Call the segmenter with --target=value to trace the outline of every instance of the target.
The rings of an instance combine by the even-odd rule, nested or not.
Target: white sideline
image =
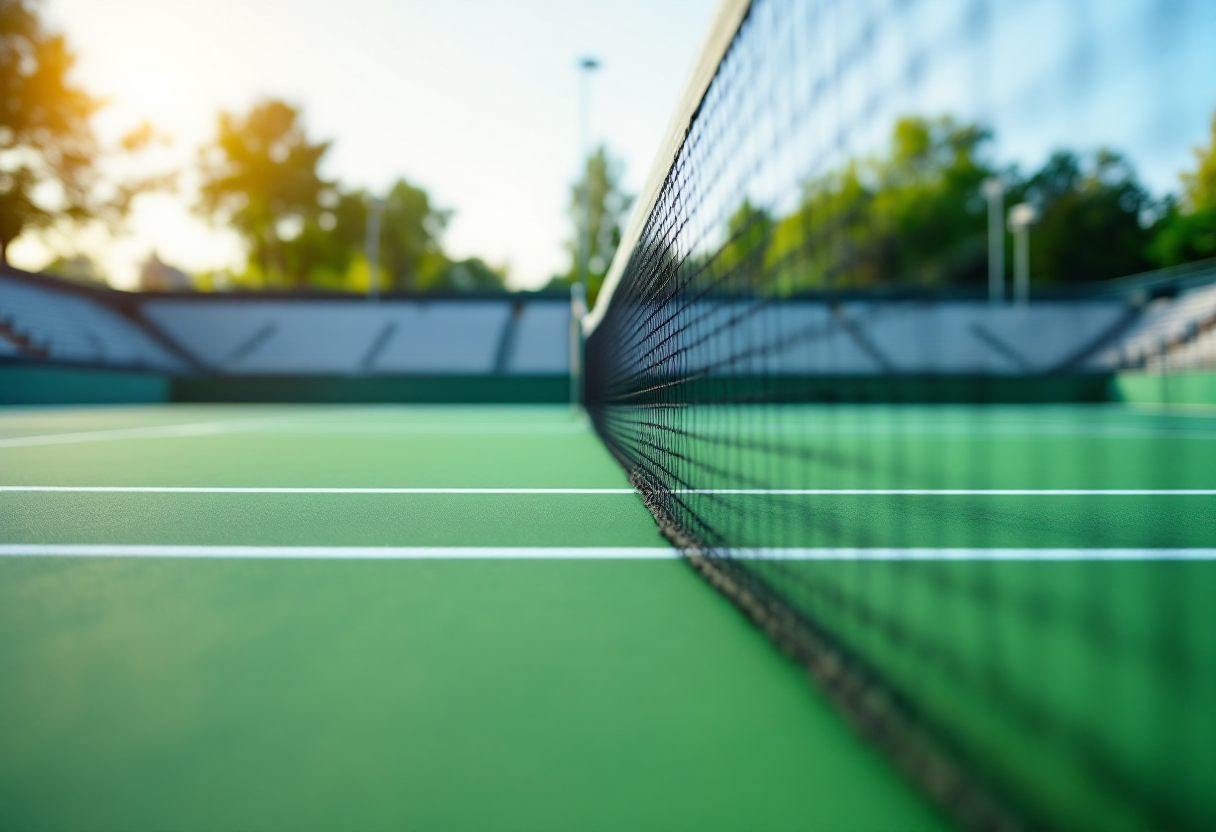
[[[457,487],[451,488],[399,487],[271,487],[175,486],[72,486],[0,485],[0,492],[129,493],[236,494],[305,494],[462,495],[622,495],[636,493],[632,488],[501,488]],[[693,495],[794,496],[1121,496],[1216,496],[1216,489],[735,489],[678,489],[673,493]]]
[[[353,424],[276,420],[272,416],[244,419],[126,428],[0,438],[0,448],[43,446],[119,440],[194,437],[245,432],[293,433],[342,433],[351,435],[381,433],[416,434],[536,434],[540,435],[583,434],[589,430],[586,425],[561,423],[551,424],[431,423],[389,423]]]
[[[128,440],[215,436],[232,433],[373,435],[377,434],[490,435],[584,435],[588,430],[587,425],[562,423],[553,424],[427,423],[359,423],[349,424],[315,421],[293,421],[264,417],[243,419],[8,437],[0,437],[0,449]],[[1216,441],[1216,431],[1129,425],[1079,425],[1041,421],[1020,423],[979,423],[961,426],[946,422],[920,424],[912,422],[889,425],[798,425],[792,433],[798,435],[849,436],[888,432],[893,428],[901,435],[948,436],[960,429],[982,429],[985,435],[1009,434],[1074,435],[1100,438],[1119,437],[1158,437]]]
[[[65,544],[0,544],[0,557],[116,557],[266,559],[385,559],[406,560],[477,559],[562,560],[672,560],[682,556],[674,548],[585,547],[432,547],[164,545]],[[742,548],[723,550],[721,556],[744,560],[820,561],[1143,561],[1147,560],[1216,561],[1216,549],[1043,549],[1009,548],[980,549],[910,548]]]
[[[633,494],[635,489],[627,488],[468,488],[352,487],[236,487],[186,486],[12,486],[0,486],[0,492],[132,493],[237,494],[340,494],[441,495],[570,495]]]
[[[192,423],[67,433],[0,438],[0,448],[37,446],[80,443],[100,441],[155,438],[189,437],[221,434],[243,429],[232,422],[217,421],[213,422]]]
[[[722,495],[790,496],[1017,496],[1216,496],[1216,489],[690,489],[677,491],[676,493]]]

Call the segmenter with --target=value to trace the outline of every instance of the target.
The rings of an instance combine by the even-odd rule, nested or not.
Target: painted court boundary
[[[586,433],[590,428],[578,423],[535,424],[529,423],[404,423],[394,424],[378,423],[349,425],[321,422],[293,422],[271,418],[254,417],[246,419],[173,424],[0,438],[0,448],[28,447],[124,440],[202,437],[234,433],[262,432],[273,433],[344,433],[352,435],[386,433],[417,434],[479,434],[492,435],[537,434],[545,435]]]
[[[433,560],[675,560],[682,554],[673,548],[585,547],[367,547],[345,546],[239,546],[80,544],[0,544],[0,557],[84,557],[219,559]],[[1136,561],[1159,560],[1184,561],[1216,561],[1216,549],[1099,549],[955,548],[741,548],[722,551],[719,556],[745,560],[825,561]]]
[[[305,494],[470,495],[619,495],[637,493],[632,488],[430,488],[292,487],[132,486],[60,486],[2,485],[0,493],[119,493],[214,494]],[[673,493],[703,495],[814,496],[1216,496],[1216,489],[726,489],[675,489]]]

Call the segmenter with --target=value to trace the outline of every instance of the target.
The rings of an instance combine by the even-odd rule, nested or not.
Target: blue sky
[[[323,172],[356,186],[382,189],[400,175],[426,187],[439,204],[456,212],[444,241],[454,257],[477,255],[509,267],[514,285],[537,286],[566,266],[568,189],[578,169],[577,58],[590,53],[604,62],[593,84],[591,132],[623,161],[626,185],[636,192],[641,186],[716,7],[716,0],[342,0],[47,0],[47,14],[79,53],[78,81],[110,103],[98,121],[99,131],[113,138],[146,118],[174,139],[162,162],[186,166],[210,134],[220,109],[243,111],[261,96],[278,96],[303,107],[312,137],[335,140]],[[189,213],[193,183],[187,178],[180,194],[144,198],[131,219],[131,232],[116,241],[98,230],[49,242],[74,247],[100,260],[118,286],[132,285],[139,264],[154,248],[167,261],[195,271],[239,264],[239,243],[230,232],[211,228]],[[48,257],[45,245],[31,238],[16,243],[13,262],[35,268]]]

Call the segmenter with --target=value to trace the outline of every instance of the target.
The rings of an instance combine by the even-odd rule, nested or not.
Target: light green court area
[[[874,751],[860,744],[806,678],[679,560],[312,560],[32,557],[0,557],[0,829],[127,830],[417,829],[421,830],[942,829],[946,823]],[[8,411],[0,416],[0,485],[32,486],[540,487],[628,489],[626,479],[588,428],[563,409],[203,408]],[[663,547],[650,516],[634,494],[236,494],[0,491],[0,543],[552,547]]]
[[[0,582],[0,829],[353,829],[912,830],[949,825],[877,752],[863,745],[803,674],[667,548],[642,502],[587,424],[562,407],[172,407],[8,409],[0,413]],[[765,487],[928,489],[1157,489],[1154,495],[829,494],[765,496],[754,505],[742,541],[753,546],[1138,549],[1216,549],[1216,420],[1208,410],[1101,408],[876,408],[805,408],[764,429],[802,451],[762,466]],[[973,707],[985,677],[961,693],[874,633],[872,613],[829,603],[863,587],[912,635],[956,634],[948,647],[966,658],[985,644],[985,587],[998,576],[1012,615],[1052,613],[1037,631],[1007,632],[1007,668],[1053,667],[1049,695],[1099,729],[1102,717],[1151,712],[1151,621],[1174,598],[1187,608],[1216,581],[1211,562],[1179,564],[1149,573],[1144,565],[775,562],[760,567],[822,605],[823,621],[976,736],[1007,749],[993,758],[1016,775],[1034,763],[1029,751]],[[1033,646],[1070,627],[1073,614],[1113,626],[1132,657],[1105,676],[1088,643],[1056,640],[1054,653]],[[1185,650],[1193,678],[1182,699],[1202,722],[1201,700],[1216,684],[1198,621],[1187,620]],[[246,556],[271,547],[430,551],[426,559],[262,558]],[[1121,760],[1178,752],[1174,737],[1158,738],[1150,716],[1115,735]],[[1079,610],[1068,598],[1090,598],[1095,565],[1107,587],[1145,602]],[[1179,799],[1200,800],[1198,774],[1177,779]],[[465,547],[499,556],[448,560],[432,551]],[[1031,794],[1067,777],[1042,769],[1025,788]],[[176,545],[223,557],[149,557]],[[1093,695],[1113,680],[1127,684],[1093,708]],[[102,545],[111,557],[50,555]],[[943,607],[942,587],[977,588]],[[1053,798],[1067,812],[1089,811],[1067,793]],[[1181,748],[1188,760],[1203,756],[1191,737]],[[703,436],[724,419],[706,410]],[[779,533],[802,517],[800,534]],[[1209,719],[1196,737],[1216,736]]]

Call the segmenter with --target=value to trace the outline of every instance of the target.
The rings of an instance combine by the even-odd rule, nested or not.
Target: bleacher
[[[1127,368],[1152,370],[1209,367],[1216,366],[1216,282],[1208,285],[1186,290],[1171,298],[1159,298],[1150,302],[1138,319],[1119,341],[1103,353],[1100,360],[1102,366],[1120,369]]]
[[[41,283],[19,274],[0,272],[0,357],[8,359],[181,373],[190,371],[189,365],[135,321],[94,295],[48,281]]]
[[[1088,371],[1084,361],[1091,349],[1107,338],[1129,317],[1128,304],[1113,300],[1042,302],[1027,306],[993,305],[986,302],[955,300],[849,301],[834,303],[810,299],[783,301],[779,307],[763,309],[758,301],[705,301],[688,312],[701,332],[685,356],[688,366],[702,368],[707,375],[871,376],[884,375],[1028,376],[1063,371]]]
[[[391,298],[373,302],[357,299],[154,298],[142,303],[143,316],[211,372],[235,375],[359,376],[364,375],[567,375],[570,365],[569,348],[570,302],[562,297],[544,296],[536,298]]]
[[[570,302],[562,294],[387,296],[377,301],[331,294],[141,294],[82,288],[47,276],[0,272],[0,363],[136,370],[172,378],[232,378],[255,384],[258,378],[481,379],[558,378],[570,373]],[[695,315],[703,334],[682,359],[714,376],[769,374],[796,376],[984,376],[1007,377],[1216,368],[1216,268],[1190,269],[1180,278],[1170,273],[1112,281],[1089,294],[1054,298],[1042,295],[1025,307],[930,294],[892,299],[816,296],[782,302],[780,314],[751,315],[758,301],[705,297]],[[752,366],[762,353],[738,349],[749,340],[789,346],[764,352],[765,366]],[[758,319],[780,331],[752,332]]]

